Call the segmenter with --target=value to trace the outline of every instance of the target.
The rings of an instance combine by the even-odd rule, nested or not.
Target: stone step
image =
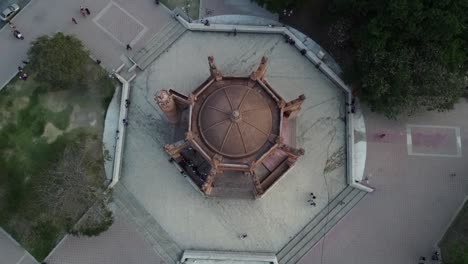
[[[230,187],[226,188],[213,188],[211,194],[209,195],[217,198],[236,199],[254,199],[255,197],[252,188],[237,188],[233,187],[229,188]]]
[[[164,25],[145,45],[145,46],[136,53],[133,58],[134,61],[139,60],[154,46],[156,45],[161,37],[167,34],[175,27],[180,23],[174,20],[171,20],[171,21]]]
[[[278,259],[280,264],[289,264],[296,263],[330,230],[368,193],[348,186],[326,207],[304,228],[278,253]]]
[[[143,70],[151,64],[155,60],[165,51],[169,48],[171,44],[175,42],[187,29],[182,25],[178,21],[174,20],[165,25],[164,28],[153,37],[144,48],[139,51],[133,58],[133,59],[137,64],[139,68]]]
[[[323,228],[302,247],[294,256],[288,263],[289,264],[296,263],[316,244],[337,224],[367,193],[367,192],[360,190],[354,197],[351,201],[348,202],[345,206],[339,213],[329,220],[328,224]]]
[[[115,185],[113,195],[115,203],[128,219],[137,226],[137,230],[145,237],[145,239],[161,257],[166,264],[174,264],[179,260],[183,252],[181,248],[173,241],[169,235],[146,210],[131,192],[122,184],[119,183]]]
[[[187,29],[181,25],[178,26],[178,27],[168,34],[167,34],[165,38],[162,42],[161,41],[159,46],[148,53],[148,56],[144,57],[140,62],[137,62],[137,64],[140,69],[144,69],[147,67],[154,61],[163,53],[177,40],[184,34]]]
[[[354,188],[348,186],[344,189],[326,206],[306,225],[300,232],[281,249],[277,255],[278,259],[282,258],[298,243],[306,236],[308,232],[310,232],[313,228],[315,226],[327,216],[328,212],[335,208]]]

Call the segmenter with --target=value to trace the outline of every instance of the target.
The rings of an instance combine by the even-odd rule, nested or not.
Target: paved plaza
[[[146,71],[141,73],[132,84],[131,98],[132,102],[128,118],[130,123],[127,134],[121,182],[130,190],[179,246],[184,249],[226,250],[276,252],[308,222],[340,191],[346,186],[344,158],[329,162],[330,157],[345,150],[344,93],[334,85],[292,46],[285,43],[281,35],[257,34],[238,34],[234,37],[223,33],[186,32],[168,51],[160,56]],[[248,76],[258,65],[262,56],[267,56],[269,60],[266,78],[271,85],[287,102],[304,93],[306,98],[297,122],[297,146],[305,148],[305,154],[296,164],[290,173],[282,178],[265,196],[258,200],[209,199],[202,196],[168,161],[168,156],[162,149],[165,144],[175,142],[175,134],[153,99],[158,90],[172,88],[187,95],[209,77],[209,71],[207,59],[208,55],[214,55],[218,69],[226,76]],[[312,191],[317,195],[317,207],[313,207],[307,203]],[[240,234],[249,234],[247,239],[239,239]]]
[[[280,37],[244,34],[228,37],[222,33],[187,33],[132,83],[132,106],[130,110],[128,142],[126,148],[122,181],[182,248],[211,249],[263,250],[276,251],[326,204],[328,199],[323,173],[327,158],[340,150],[344,143],[344,124],[340,119],[343,115],[342,94],[292,47],[285,44]],[[367,110],[364,111],[366,133],[356,135],[356,141],[367,142],[367,157],[365,172],[376,191],[368,195],[348,214],[304,257],[300,263],[348,264],[413,264],[422,255],[429,255],[456,211],[468,194],[467,161],[464,147],[468,142],[467,102],[463,98],[453,111],[445,113],[427,112],[397,121],[388,120]],[[219,69],[226,75],[246,75],[257,66],[261,56],[266,55],[270,60],[266,76],[270,84],[288,100],[293,99],[303,92],[307,98],[299,122],[298,130],[299,142],[306,150],[306,154],[290,174],[285,176],[265,197],[257,201],[204,199],[167,161],[167,157],[161,149],[164,144],[174,142],[172,131],[154,102],[153,97],[156,90],[173,88],[187,94],[208,77],[207,55],[214,55]],[[79,13],[80,2],[69,0],[33,0],[13,21],[26,37],[24,41],[15,40],[7,26],[0,31],[0,86],[9,81],[26,55],[29,44],[35,37],[60,31],[76,35],[84,44],[94,58],[99,58],[109,71],[118,67],[122,62],[122,56],[137,51],[172,18],[165,8],[146,0],[122,1],[98,0],[84,3],[91,9],[92,15],[84,20]],[[48,258],[49,263],[162,263],[161,259],[135,225],[122,214],[117,213],[115,223],[110,230],[95,238],[67,237]],[[247,8],[250,1],[220,0],[201,0],[201,17],[206,9],[212,9],[211,15],[238,14],[251,14],[271,18],[267,13],[255,8]],[[23,249],[5,236],[0,236],[0,263],[35,263]],[[326,175],[331,196],[344,187],[344,166],[336,166],[335,170]],[[312,191],[318,195],[317,208],[307,205],[307,194]],[[125,44],[133,45],[133,51],[125,51]],[[239,234],[248,233],[248,239],[239,239]],[[78,25],[72,24],[71,17],[78,18]]]
[[[468,143],[468,122],[465,117],[468,110],[468,102],[462,98],[453,111],[444,113],[426,112],[408,118],[402,117],[399,121],[388,120],[367,110],[364,111],[367,133],[367,157],[365,174],[370,177],[370,184],[377,189],[364,198],[321,242],[317,244],[301,262],[303,264],[317,263],[330,264],[370,264],[374,263],[385,264],[409,264],[416,263],[420,255],[430,256],[434,246],[444,233],[449,222],[468,194],[468,178],[465,174],[468,170],[468,157],[464,148]],[[378,137],[382,133],[387,134],[382,138]]]

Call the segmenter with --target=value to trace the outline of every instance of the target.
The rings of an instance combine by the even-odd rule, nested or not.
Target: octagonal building
[[[286,175],[304,152],[303,148],[296,148],[296,119],[306,96],[302,95],[290,102],[285,102],[281,97],[268,83],[264,77],[266,72],[267,58],[263,57],[257,70],[253,71],[250,76],[242,77],[223,76],[214,63],[214,57],[208,57],[210,77],[189,95],[184,95],[173,90],[162,90],[156,95],[155,99],[169,121],[181,132],[185,132],[184,138],[174,143],[165,146],[166,152],[171,156],[171,160],[191,181],[204,195],[217,197],[238,198],[258,198],[265,194],[279,179]]]

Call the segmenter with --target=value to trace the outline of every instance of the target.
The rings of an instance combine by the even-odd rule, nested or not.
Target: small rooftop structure
[[[263,56],[259,67],[247,77],[224,77],[215,65],[214,57],[208,57],[210,77],[189,95],[184,95],[172,90],[160,90],[155,99],[169,122],[186,130],[185,137],[179,141],[165,146],[165,150],[171,157],[171,161],[176,163],[202,193],[208,196],[239,198],[259,198],[290,170],[304,152],[303,148],[296,148],[295,120],[305,99],[304,94],[290,102],[285,102],[277,92],[270,86],[265,78],[267,58]],[[182,120],[187,120],[188,124],[180,124]]]

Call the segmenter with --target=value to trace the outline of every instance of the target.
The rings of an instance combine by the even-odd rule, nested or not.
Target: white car
[[[20,7],[16,4],[12,4],[6,8],[0,15],[0,20],[5,21],[6,21],[12,18],[20,9]]]

